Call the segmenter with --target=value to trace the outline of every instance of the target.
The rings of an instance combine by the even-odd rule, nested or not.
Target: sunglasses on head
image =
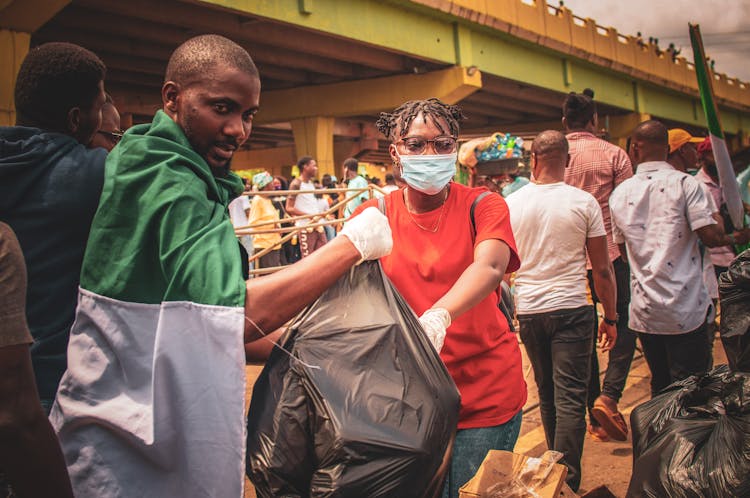
[[[123,135],[124,132],[120,131],[115,131],[111,132],[100,130],[96,132],[103,135],[113,142],[113,143],[117,143],[122,139]]]
[[[447,154],[451,153],[455,150],[457,139],[451,136],[440,136],[430,140],[428,140],[421,137],[404,137],[397,143],[402,143],[406,149],[411,154],[422,154],[427,147],[427,144],[431,143],[436,154]]]

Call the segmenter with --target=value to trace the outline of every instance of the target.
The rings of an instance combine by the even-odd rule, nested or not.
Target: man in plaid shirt
[[[625,151],[618,147],[595,136],[598,125],[596,106],[593,100],[593,91],[587,89],[581,94],[570,92],[563,104],[563,122],[570,147],[570,161],[565,173],[565,182],[588,192],[595,197],[601,208],[606,233],[609,257],[614,266],[617,288],[617,339],[614,348],[610,350],[608,367],[601,389],[599,382],[599,368],[595,346],[592,355],[588,405],[591,425],[589,431],[595,440],[604,441],[611,439],[624,441],[627,437],[627,425],[617,406],[626,382],[635,348],[636,335],[628,328],[628,307],[630,299],[629,283],[630,273],[627,260],[622,257],[612,237],[612,224],[609,206],[609,198],[615,187],[633,175],[632,165]],[[599,302],[594,290],[590,260],[587,264],[589,284],[594,302]]]

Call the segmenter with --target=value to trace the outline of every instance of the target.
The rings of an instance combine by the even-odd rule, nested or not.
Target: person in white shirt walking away
[[[578,489],[581,478],[581,457],[586,429],[587,389],[590,371],[591,352],[595,338],[595,314],[587,299],[586,252],[591,260],[594,284],[604,310],[604,317],[598,328],[599,345],[607,352],[616,342],[616,286],[613,267],[608,254],[606,233],[599,204],[592,195],[564,182],[565,169],[569,159],[567,139],[559,131],[545,131],[538,135],[532,145],[531,165],[535,181],[521,188],[506,198],[509,207],[512,227],[522,262],[516,273],[516,306],[522,339],[532,365],[539,394],[541,415],[548,448],[562,452],[568,471],[566,481],[574,491]]]
[[[705,195],[697,180],[685,173],[678,171],[666,161],[669,150],[667,128],[658,121],[650,120],[640,124],[633,133],[629,152],[632,162],[637,165],[636,174],[616,188],[610,199],[614,238],[623,256],[627,255],[632,273],[629,327],[637,333],[652,375],[651,392],[653,397],[671,383],[708,370],[710,363],[710,351],[707,340],[707,318],[711,304],[702,276],[702,262],[699,239],[707,248],[745,242],[750,238],[750,231],[746,229],[727,236],[719,227],[713,217]]]

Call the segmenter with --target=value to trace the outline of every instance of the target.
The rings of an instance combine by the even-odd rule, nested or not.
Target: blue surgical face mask
[[[408,186],[416,190],[429,195],[434,195],[441,191],[452,179],[456,172],[457,152],[451,154],[429,155],[398,155],[402,167],[401,176]]]

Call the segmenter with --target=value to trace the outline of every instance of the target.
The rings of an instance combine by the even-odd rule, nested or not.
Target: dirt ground
[[[582,464],[582,481],[579,493],[583,493],[601,485],[606,485],[613,494],[619,498],[625,496],[631,475],[632,459],[632,449],[630,437],[624,442],[595,442],[587,435],[584,445]],[[516,443],[515,452],[538,457],[547,449],[539,413],[536,386],[523,346],[521,348],[528,391],[528,400],[525,407],[520,437]],[[627,419],[634,408],[650,398],[650,376],[647,364],[640,351],[636,351],[626,386],[619,407]],[[253,385],[263,366],[248,365],[246,369],[247,375],[247,399],[249,403]],[[721,342],[717,339],[714,346],[714,365],[726,363],[726,358]],[[246,478],[245,498],[255,498],[256,494],[250,482]],[[607,359],[606,355],[599,354],[599,360],[602,370],[606,367]]]

